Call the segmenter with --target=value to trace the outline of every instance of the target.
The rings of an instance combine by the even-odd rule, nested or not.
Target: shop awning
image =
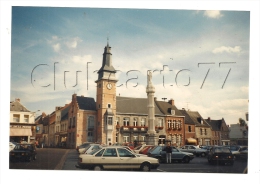
[[[197,144],[197,140],[193,138],[187,138],[186,141],[187,143],[192,144]]]
[[[31,129],[21,128],[10,128],[10,136],[32,136],[32,133]]]

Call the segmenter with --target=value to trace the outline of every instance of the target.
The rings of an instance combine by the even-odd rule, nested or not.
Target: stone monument
[[[147,85],[146,90],[148,101],[148,106],[147,104],[148,110],[148,129],[146,139],[146,144],[152,145],[156,145],[158,144],[157,137],[155,129],[155,114],[154,97],[155,89],[152,83],[152,73],[150,70],[147,74]]]

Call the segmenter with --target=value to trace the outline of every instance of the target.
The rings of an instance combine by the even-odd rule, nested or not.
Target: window
[[[104,149],[102,149],[102,150],[98,152],[95,156],[96,157],[101,157],[104,151]]]
[[[112,107],[111,104],[107,104],[109,105],[106,107],[111,108]]]
[[[88,129],[90,129],[94,128],[94,116],[88,116],[88,123],[87,121],[88,127],[87,125]]]
[[[191,132],[192,130],[191,126],[188,126],[188,132]]]
[[[207,135],[207,129],[205,129],[205,135]]]
[[[69,125],[71,128],[72,124],[72,118],[70,118],[70,125]]]
[[[117,153],[115,148],[107,148],[104,153],[103,156],[104,157],[117,157]]]
[[[145,142],[143,141],[145,141],[145,136],[141,136],[141,141]]]
[[[171,110],[171,114],[174,115],[175,115],[175,110]]]
[[[119,117],[116,117],[116,125],[119,125]]]
[[[141,126],[145,126],[146,122],[146,120],[147,119],[143,118],[141,120]]]
[[[202,135],[202,128],[200,128],[200,135]]]
[[[137,119],[138,118],[134,118],[133,126],[138,126]]]
[[[20,122],[20,115],[18,114],[14,114],[13,117],[13,122]]]
[[[75,127],[76,119],[76,117],[73,117],[73,125],[71,126]]]
[[[29,115],[24,115],[24,122],[29,123]]]
[[[158,125],[159,127],[163,127],[163,120],[162,119],[158,119]]]
[[[120,157],[132,157],[133,154],[131,153],[127,150],[122,148],[118,148],[118,153]]]
[[[172,121],[168,120],[168,128],[171,128],[171,122]]]
[[[87,140],[89,142],[93,142],[93,132],[92,131],[88,131],[88,135]]]
[[[113,121],[113,118],[111,117],[107,117],[107,123],[108,125],[112,125]]]
[[[124,118],[123,121],[123,125],[125,126],[129,126],[129,118]]]
[[[133,136],[134,140],[137,140],[137,137],[139,136]]]
[[[123,136],[123,141],[125,142],[129,142],[129,136]]]

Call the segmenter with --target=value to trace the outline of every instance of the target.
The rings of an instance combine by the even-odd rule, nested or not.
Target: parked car
[[[128,146],[132,151],[134,148],[134,144],[132,143],[123,143],[123,146]]]
[[[9,142],[9,152],[14,149],[17,144],[16,142]]]
[[[192,145],[186,145],[182,147],[178,150],[185,152],[193,153],[194,155],[199,156],[205,157],[207,155],[208,151],[206,149],[202,149],[196,146]]]
[[[242,148],[241,147],[240,154],[240,159],[246,159],[247,161],[248,157],[248,147],[246,146]]]
[[[177,147],[171,146],[172,150],[172,156],[171,158],[172,162],[176,161],[180,162],[189,163],[195,157],[192,153],[184,152],[181,151],[176,148]],[[165,147],[167,146],[155,146],[148,154],[149,157],[157,158],[158,159],[160,163],[162,163],[166,162],[166,156]]]
[[[232,145],[228,146],[224,146],[227,147],[228,147],[234,156],[234,159],[240,159],[241,154],[241,150],[243,150],[243,149],[248,147],[246,146]]]
[[[153,146],[151,145],[141,144],[143,145],[140,145],[134,148],[133,150],[135,153],[139,153],[144,147],[149,146]]]
[[[76,149],[77,151],[77,152],[81,154],[81,152],[82,154],[86,147],[87,147],[91,144],[93,144],[93,142],[86,142],[84,143],[79,146],[78,145]]]
[[[36,153],[37,155],[36,149],[34,144],[17,144],[14,149],[9,152],[9,155],[10,161],[29,161],[36,160]]]
[[[208,162],[211,164],[227,164],[225,163],[232,165],[234,164],[234,157],[229,148],[224,146],[214,146],[210,149],[207,159],[208,157]]]
[[[130,152],[139,156],[147,156],[147,155],[134,152],[134,150],[133,150],[128,146],[117,146],[115,147],[120,147],[125,148],[130,151]]]
[[[147,146],[147,144],[143,149],[139,151],[139,154],[143,154],[147,155],[148,151],[155,147],[156,146],[151,145]]]
[[[94,150],[100,149],[103,147],[99,144],[88,144],[90,145],[86,147],[82,152],[82,154],[88,154],[92,152]]]
[[[160,164],[159,164],[158,160],[154,158],[138,156],[138,155],[131,152],[127,149],[123,147],[113,146],[109,146],[93,152],[90,154],[80,154],[78,160],[78,164],[75,166],[79,168],[84,168],[94,170],[126,170],[130,169],[133,170],[150,171],[151,169],[155,169],[159,167]]]

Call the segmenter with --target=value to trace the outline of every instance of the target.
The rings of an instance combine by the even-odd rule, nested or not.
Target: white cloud
[[[60,44],[59,43],[52,45],[52,46],[55,52],[59,52],[60,50]]]
[[[232,109],[234,107],[238,108],[240,107],[244,107],[248,105],[248,99],[234,99],[230,100],[226,100],[220,101],[216,103],[216,107],[217,105],[218,107],[226,110],[227,109]]]
[[[207,10],[204,12],[204,16],[206,16],[210,18],[219,18],[223,16],[223,14],[220,14],[222,13],[218,10]]]
[[[73,48],[73,49],[77,48],[78,43],[83,41],[78,37],[77,37],[70,39],[70,40],[65,42],[66,46],[69,48]]]
[[[222,46],[217,48],[216,48],[212,51],[214,54],[226,52],[229,53],[240,53],[241,51],[241,47],[240,46],[236,46],[232,48],[233,47]]]

